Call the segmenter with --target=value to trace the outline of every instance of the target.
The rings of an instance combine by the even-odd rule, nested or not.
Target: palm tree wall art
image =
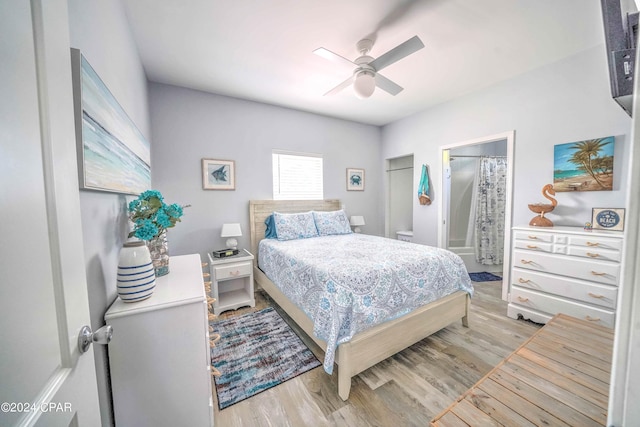
[[[554,145],[554,190],[562,192],[577,191],[609,191],[613,190],[614,148],[615,136],[586,140],[558,145]]]

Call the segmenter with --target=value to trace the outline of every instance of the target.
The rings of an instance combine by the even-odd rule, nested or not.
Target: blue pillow
[[[304,213],[285,214],[276,212],[273,213],[277,239],[282,241],[287,240],[299,239],[313,237],[317,237],[318,235],[313,215],[311,211]]]
[[[270,214],[265,220],[266,229],[265,232],[265,238],[270,239],[277,239],[276,227],[275,226],[274,218],[273,214]]]
[[[321,236],[335,235],[348,234],[352,233],[349,221],[346,214],[343,210],[339,210],[335,211],[323,212],[313,211],[314,219],[318,233]]]

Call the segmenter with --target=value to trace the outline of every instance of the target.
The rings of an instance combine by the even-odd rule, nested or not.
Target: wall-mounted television
[[[632,114],[633,84],[635,73],[635,64],[638,28],[638,13],[630,2],[622,0],[601,0],[608,64],[612,95],[615,101],[631,116]]]

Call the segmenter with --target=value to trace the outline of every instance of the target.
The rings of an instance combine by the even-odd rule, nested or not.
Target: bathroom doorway
[[[463,260],[469,272],[492,272],[503,276],[503,299],[507,299],[510,250],[510,236],[512,205],[513,153],[514,132],[500,134],[441,147],[443,175],[441,193],[443,197],[440,212],[439,246],[457,253]]]

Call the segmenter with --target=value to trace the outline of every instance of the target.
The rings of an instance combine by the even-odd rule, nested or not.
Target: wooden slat
[[[452,413],[465,422],[475,425],[489,423],[482,415],[489,416],[492,421],[505,425],[545,425],[596,426],[606,424],[609,386],[609,375],[613,342],[613,331],[582,320],[560,314],[556,316],[521,346],[432,421],[432,425],[443,425],[440,421]],[[470,422],[477,417],[475,424]]]
[[[452,412],[465,422],[472,426],[501,426],[501,424],[466,400],[461,400],[452,408],[451,412]]]
[[[595,421],[547,394],[536,389],[503,371],[504,370],[500,370],[491,374],[490,379],[501,385],[508,390],[507,394],[516,395],[530,402],[537,407],[545,410],[537,409],[541,413],[537,416],[543,418],[546,416],[543,412],[547,412],[556,418],[571,426],[597,427],[601,425]]]
[[[469,424],[466,423],[454,414],[448,411],[444,416],[439,419],[439,420],[432,424],[437,427],[469,427]]]

